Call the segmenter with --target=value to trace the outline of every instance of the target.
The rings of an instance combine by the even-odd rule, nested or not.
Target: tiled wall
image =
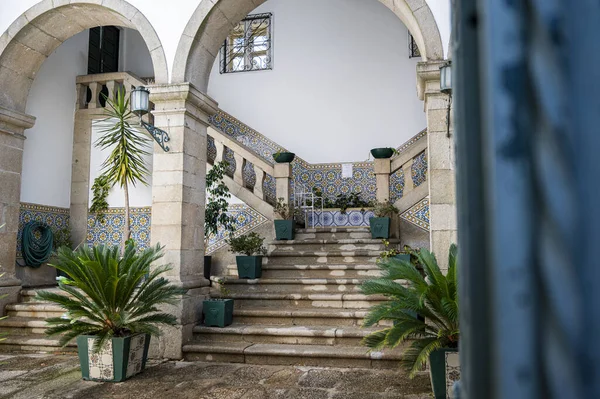
[[[341,179],[341,163],[324,164],[310,164],[297,156],[292,164],[293,180],[296,185],[306,185],[309,190],[313,187],[317,187],[329,198],[333,200],[337,195],[355,192],[361,193],[362,198],[366,200],[374,200],[376,192],[376,182],[372,162],[363,162],[353,163],[353,177]],[[267,162],[272,163],[272,154],[285,149],[226,113],[221,111],[210,118],[212,127],[231,136],[264,158]],[[426,181],[427,163],[425,151],[414,160],[412,171],[414,185],[417,186]],[[390,177],[391,200],[394,201],[402,197],[405,177],[403,171],[399,170]],[[275,197],[275,180],[268,175],[263,188],[272,201]],[[425,135],[426,131],[422,131],[397,150],[401,152]],[[217,150],[209,136],[208,151],[209,159],[214,159]],[[254,181],[252,168],[248,163],[244,171],[246,180]],[[235,170],[233,155],[226,151],[223,157],[232,164],[231,171]],[[369,149],[365,149],[366,155]]]
[[[87,242],[88,245],[106,244],[109,245],[121,245],[123,235],[122,231],[125,218],[123,208],[111,208],[106,213],[103,220],[98,220],[94,214],[88,215]],[[137,244],[142,250],[150,247],[151,207],[143,207],[141,208],[130,208],[130,220],[131,238],[135,240]]]
[[[17,258],[22,259],[22,236],[23,228],[28,222],[35,221],[44,223],[51,227],[51,230],[55,233],[59,230],[69,228],[69,218],[70,210],[67,208],[62,208],[26,203],[20,203],[20,210],[17,241]]]
[[[339,209],[325,209],[322,211],[309,212],[307,216],[308,222],[308,227],[313,227],[317,228],[322,227],[358,227],[369,226],[369,219],[374,216],[373,211],[369,210],[349,209],[343,214]]]
[[[262,224],[268,222],[267,218],[245,204],[231,204],[229,207],[229,214],[235,216],[235,225],[236,229],[234,233],[235,237],[245,234]],[[225,240],[228,236],[224,229],[220,229],[217,235],[210,238],[206,252],[208,254],[212,253],[226,245]]]
[[[429,231],[430,226],[429,221],[429,198],[425,198],[417,203],[413,206],[401,214],[400,217],[406,220],[427,231]]]

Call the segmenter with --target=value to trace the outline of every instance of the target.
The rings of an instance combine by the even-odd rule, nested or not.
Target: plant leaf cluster
[[[374,204],[373,210],[375,217],[390,217],[390,218],[399,213],[398,208],[392,203],[388,199],[383,202],[379,202]]]
[[[59,288],[65,295],[48,291],[38,292],[38,298],[58,305],[65,309],[65,316],[46,319],[49,326],[46,332],[49,335],[61,335],[60,344],[64,346],[80,335],[88,335],[97,336],[95,350],[101,349],[105,342],[113,337],[121,337],[136,333],[159,334],[158,325],[174,325],[177,321],[175,316],[161,311],[159,306],[166,304],[175,305],[187,291],[172,284],[160,275],[171,269],[167,266],[150,266],[164,255],[160,246],[138,251],[131,240],[127,242],[122,257],[117,246],[112,247],[101,245],[94,247],[82,246],[73,251],[65,247],[60,247],[55,263],[51,265],[65,274],[59,281]]]
[[[324,197],[322,190],[317,187],[313,187],[312,190],[315,196],[319,197],[314,202],[314,206],[318,208],[322,207],[325,208],[339,208],[342,214],[346,213],[347,209],[352,208],[360,208],[364,211],[364,208],[369,208],[373,206],[372,202],[364,200],[360,197],[360,193],[354,192],[352,193],[338,194],[333,201],[329,197]],[[308,205],[312,205],[312,201],[309,201]]]
[[[217,235],[220,226],[230,234],[235,231],[236,218],[228,213],[228,200],[231,196],[230,192],[223,179],[230,164],[226,161],[222,161],[217,163],[207,172],[206,177],[207,203],[206,201],[204,230],[205,236],[205,249],[208,244],[210,237]]]
[[[387,296],[389,300],[371,307],[363,323],[364,327],[371,327],[384,320],[394,322],[391,326],[370,334],[363,339],[363,343],[373,349],[393,348],[406,341],[410,342],[404,352],[401,364],[410,371],[411,378],[422,369],[432,352],[441,348],[457,348],[459,339],[459,313],[457,289],[457,247],[453,244],[449,250],[449,265],[447,274],[443,275],[434,255],[426,249],[410,252],[416,257],[418,266],[406,261],[390,258],[377,262],[382,271],[381,278],[366,281],[361,287],[361,291],[367,295],[379,294]]]
[[[293,218],[294,214],[293,210],[290,208],[289,204],[285,203],[285,199],[283,197],[279,197],[277,201],[274,206],[274,213],[284,220],[288,220]]]
[[[247,256],[261,255],[265,255],[267,252],[266,248],[263,245],[265,239],[255,232],[252,232],[247,234],[236,237],[231,237],[226,241],[230,247],[230,252],[237,254],[243,254]]]

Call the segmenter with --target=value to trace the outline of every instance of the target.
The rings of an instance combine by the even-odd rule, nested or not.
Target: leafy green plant
[[[392,203],[388,200],[383,201],[385,202],[380,202],[375,204],[373,211],[376,217],[392,217],[395,215],[399,213],[399,211],[397,207]]]
[[[449,266],[446,276],[441,272],[434,255],[425,249],[413,252],[417,258],[418,266],[406,261],[402,261],[392,258],[377,263],[382,270],[382,277],[362,283],[361,290],[366,295],[381,294],[387,296],[389,300],[370,308],[363,325],[368,328],[384,320],[392,321],[394,325],[368,335],[363,339],[363,343],[372,349],[393,348],[410,339],[410,344],[404,352],[401,363],[410,371],[411,379],[423,367],[433,351],[444,347],[454,348],[458,347],[459,335],[459,314],[457,290],[457,247],[453,244],[449,250]],[[396,280],[405,280],[404,285]]]
[[[106,127],[102,129],[100,138],[95,142],[95,146],[103,150],[110,150],[110,153],[101,166],[101,174],[98,179],[98,191],[93,190],[92,206],[96,212],[104,213],[108,207],[106,200],[107,190],[117,185],[124,190],[125,204],[125,210],[123,232],[123,248],[131,234],[130,225],[129,186],[139,183],[146,185],[149,172],[143,157],[151,154],[148,150],[150,140],[148,136],[139,132],[137,119],[134,114],[130,111],[129,100],[126,96],[124,88],[118,88],[114,100],[107,98],[105,110],[106,117],[103,121]]]
[[[243,254],[247,256],[262,255],[266,254],[267,250],[263,245],[265,239],[255,232],[251,232],[251,233],[239,236],[240,237],[231,237],[226,241],[230,247],[230,252],[237,254]]]
[[[274,213],[280,217],[280,219],[287,220],[293,218],[294,214],[294,212],[290,207],[288,203],[285,203],[285,199],[283,197],[279,197],[277,202],[274,206]]]
[[[63,347],[80,335],[98,336],[94,349],[99,350],[105,342],[113,337],[122,337],[137,333],[159,334],[158,325],[175,325],[177,320],[175,316],[159,311],[159,304],[176,304],[186,290],[173,285],[161,275],[171,268],[167,266],[150,266],[164,255],[160,246],[138,251],[133,242],[129,240],[121,256],[119,248],[100,245],[95,247],[81,246],[74,251],[64,247],[59,249],[56,262],[50,265],[66,274],[59,281],[59,288],[67,295],[46,291],[38,292],[38,299],[57,304],[66,310],[66,314],[61,317],[50,318],[46,320],[50,327],[46,332],[49,335],[61,335],[60,342]]]
[[[378,259],[379,261],[388,259],[401,254],[409,254],[411,257],[411,262],[415,262],[418,263],[418,259],[416,255],[417,252],[414,249],[407,245],[404,246],[402,250],[395,248],[390,248],[390,243],[387,239],[383,239],[382,242],[386,248],[380,254]]]
[[[347,209],[352,208],[360,208],[362,209],[372,207],[372,203],[361,198],[359,193],[354,192],[345,194],[338,194],[333,201],[323,195],[322,190],[314,186],[311,191],[318,197],[322,197],[315,200],[315,207],[332,208],[339,208],[342,214],[346,213]],[[310,200],[308,205],[311,205]]]
[[[103,175],[98,176],[100,177],[95,178],[92,187],[92,203],[89,212],[95,214],[98,221],[104,221],[105,217],[105,213],[109,207],[107,200],[111,187],[108,182],[107,177]]]
[[[235,230],[235,219],[232,215],[228,214],[228,200],[231,196],[228,188],[223,181],[223,178],[229,165],[228,161],[222,161],[214,165],[208,172],[206,176],[207,198],[205,213],[205,222],[204,226],[205,240],[205,250],[208,246],[208,243],[211,237],[217,235],[220,226],[231,235]]]

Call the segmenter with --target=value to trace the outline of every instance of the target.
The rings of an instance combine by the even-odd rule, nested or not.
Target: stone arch
[[[101,6],[97,0],[79,0],[63,1],[61,5],[55,6],[53,0],[43,0],[32,7],[15,20],[0,38],[0,80],[2,87],[0,94],[0,106],[20,112],[25,112],[28,94],[38,70],[49,55],[66,40],[80,32],[93,27],[105,25],[113,25],[135,29],[141,34],[151,55],[157,83],[168,83],[168,75],[166,58],[162,45],[153,27],[142,13],[126,1],[122,0],[105,1]]]
[[[251,11],[267,0],[221,0],[213,1],[203,0],[197,8],[186,26],[179,42],[173,65],[172,83],[191,82],[200,90],[206,92],[210,73],[215,59],[221,45],[233,27]],[[407,27],[415,39],[425,61],[438,60],[443,59],[443,48],[440,34],[434,17],[425,0],[378,0],[396,14]]]

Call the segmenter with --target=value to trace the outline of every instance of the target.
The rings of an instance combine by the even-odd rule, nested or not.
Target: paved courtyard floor
[[[36,354],[0,354],[0,398],[48,399],[69,398],[91,399],[102,398],[127,399],[157,398],[162,399],[188,398],[199,399],[364,399],[397,398],[416,399],[431,398],[428,374],[423,374],[410,381],[404,373],[393,370],[342,369],[328,368],[187,362],[151,362],[143,373],[123,383],[99,383],[82,380],[77,357],[72,355]]]

